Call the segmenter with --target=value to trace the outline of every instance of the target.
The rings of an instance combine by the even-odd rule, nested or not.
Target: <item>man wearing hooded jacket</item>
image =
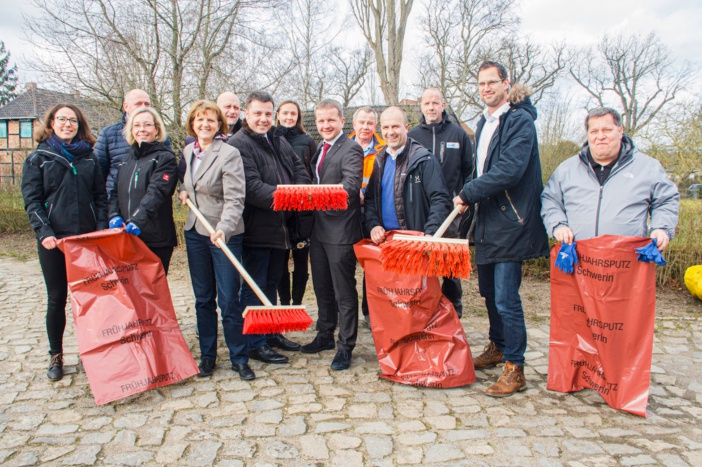
[[[476,161],[472,180],[466,183],[454,201],[454,205],[467,208],[475,205],[473,234],[480,293],[485,299],[490,325],[489,335],[490,341],[483,354],[473,359],[476,368],[485,368],[504,362],[503,374],[486,392],[489,396],[502,397],[527,389],[523,369],[527,339],[525,322],[519,291],[522,275],[522,261],[549,255],[547,235],[540,217],[540,196],[543,186],[535,124],[536,110],[529,98],[529,91],[521,86],[514,86],[511,90],[506,68],[499,63],[487,60],[479,66],[478,83],[480,98],[487,106],[476,128]]]
[[[427,88],[423,93],[420,100],[422,115],[420,119],[420,124],[412,129],[408,136],[421,144],[432,153],[440,164],[450,197],[456,196],[470,177],[473,169],[472,156],[472,146],[468,135],[460,125],[451,121],[445,109],[446,103],[441,91],[436,88]],[[462,318],[462,291],[460,279],[445,277],[442,283],[442,292],[453,304],[458,316]],[[457,219],[456,223],[462,223],[468,220],[468,215]],[[461,228],[462,233],[468,228]]]
[[[451,199],[446,188],[439,163],[425,147],[407,136],[408,127],[406,114],[400,108],[392,106],[386,109],[381,116],[381,131],[387,145],[375,158],[374,167],[366,192],[365,205],[365,222],[373,243],[380,244],[385,240],[386,230],[398,229],[419,231],[431,236],[436,232],[451,210]]]
[[[649,236],[654,239],[659,250],[663,250],[673,237],[678,217],[679,194],[676,185],[668,179],[665,171],[658,161],[640,152],[629,137],[624,134],[619,113],[615,109],[601,107],[590,110],[585,121],[587,140],[579,154],[568,159],[559,165],[545,187],[541,196],[542,202],[541,214],[548,233],[560,242],[570,244],[575,240],[583,240],[605,234],[628,236]]]

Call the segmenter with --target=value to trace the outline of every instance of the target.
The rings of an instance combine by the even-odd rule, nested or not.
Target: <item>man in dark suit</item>
[[[322,100],[315,108],[315,119],[318,131],[323,139],[311,161],[314,182],[318,184],[342,184],[348,195],[348,208],[343,210],[315,211],[310,250],[310,256],[313,284],[318,306],[317,335],[313,341],[300,349],[305,353],[314,353],[335,348],[334,333],[338,322],[339,327],[337,352],[331,364],[333,370],[349,369],[353,349],[356,343],[358,323],[358,295],[356,289],[355,270],[356,260],[353,247],[362,237],[359,195],[362,179],[363,151],[359,145],[342,132],[344,122],[342,105],[333,100]]]

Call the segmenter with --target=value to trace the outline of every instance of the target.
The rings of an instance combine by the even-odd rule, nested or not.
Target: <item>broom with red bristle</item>
[[[460,207],[456,207],[433,236],[419,236],[396,234],[392,239],[380,245],[381,253],[381,266],[386,271],[397,273],[428,276],[463,278],[469,278],[471,270],[469,243],[467,239],[447,239],[441,238],[460,211]]]
[[[325,185],[278,185],[274,193],[273,208],[276,211],[297,211],[320,210],[343,210],[347,209],[348,201],[348,194],[341,184],[335,185],[323,184]]]
[[[263,304],[262,306],[248,306],[243,313],[244,321],[243,334],[270,334],[294,331],[306,331],[314,320],[307,314],[304,306],[273,306],[263,292],[239,262],[227,246],[224,240],[220,238],[217,242],[219,246]],[[187,205],[205,227],[210,234],[215,232],[211,225],[189,199],[186,199]]]

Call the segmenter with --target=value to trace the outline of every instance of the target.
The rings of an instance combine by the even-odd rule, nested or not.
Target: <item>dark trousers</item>
[[[159,258],[163,266],[166,275],[168,274],[170,262],[174,248],[172,247],[152,247],[147,245],[152,252]]]
[[[276,291],[282,275],[283,262],[286,250],[270,248],[255,248],[245,247],[243,250],[243,264],[244,268],[274,306],[277,304]],[[242,286],[241,297],[242,306],[244,309],[248,306],[260,306],[262,303],[248,283],[244,282]],[[249,334],[249,349],[256,349],[266,345],[265,335]]]
[[[46,325],[47,333],[49,341],[50,354],[53,355],[63,352],[62,345],[62,341],[66,323],[66,316],[65,311],[67,299],[67,278],[65,258],[63,253],[59,248],[49,249],[44,248],[39,241],[38,246],[38,255],[47,291],[47,302]]]
[[[352,244],[327,244],[313,240],[310,247],[310,262],[314,289],[318,306],[318,317],[316,329],[322,339],[334,339],[335,328],[339,325],[338,344],[339,349],[353,350],[357,339],[358,323],[358,295],[356,289],[355,271],[356,259]]]
[[[456,278],[443,277],[442,282],[442,294],[448,298],[452,303],[459,318],[461,318],[463,309],[462,302],[462,288],[460,279]]]
[[[303,299],[309,275],[308,269],[309,247],[300,249],[286,250],[284,259],[282,276],[278,288],[278,294],[282,305],[290,305],[292,299],[292,304],[297,305],[301,304]],[[291,296],[291,283],[289,269],[289,259],[292,250],[293,263],[294,267],[292,275],[292,297]]]
[[[525,360],[524,356],[527,343],[527,335],[524,315],[519,290],[522,278],[522,262],[509,262],[483,265],[477,265],[480,295],[485,299],[490,324],[489,337],[499,350],[504,352],[503,360],[522,366]]]
[[[230,355],[231,362],[239,364],[248,362],[247,344],[249,339],[242,332],[243,326],[242,307],[239,300],[240,275],[222,250],[213,244],[208,236],[200,235],[194,228],[185,232],[185,236],[189,268],[195,299],[195,305],[201,357],[216,361],[217,351],[217,332],[218,326],[217,303],[221,311],[224,336]],[[227,245],[236,258],[241,258],[243,234],[230,237]]]

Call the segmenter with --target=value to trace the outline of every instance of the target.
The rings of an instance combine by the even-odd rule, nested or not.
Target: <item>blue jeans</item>
[[[207,236],[201,235],[194,229],[184,231],[191,280],[195,297],[195,305],[201,357],[216,361],[217,351],[217,332],[218,328],[217,303],[220,307],[225,341],[230,353],[231,362],[239,364],[248,363],[247,337],[242,334],[243,322],[242,313],[243,309],[239,302],[240,275],[222,250],[213,244]],[[230,237],[227,245],[236,258],[241,258],[243,234]]]
[[[243,247],[243,265],[246,270],[273,305],[277,305],[277,289],[282,277],[286,250],[271,248],[257,248]],[[242,286],[241,295],[241,302],[244,309],[248,306],[259,306],[263,304],[245,281]],[[265,336],[261,335],[248,335],[249,339],[249,349],[257,349],[266,344]]]
[[[490,324],[489,337],[496,347],[504,353],[503,361],[508,361],[520,366],[524,366],[524,354],[526,349],[527,339],[525,320],[519,290],[522,278],[522,262],[507,262],[477,266],[480,293],[485,299]]]

